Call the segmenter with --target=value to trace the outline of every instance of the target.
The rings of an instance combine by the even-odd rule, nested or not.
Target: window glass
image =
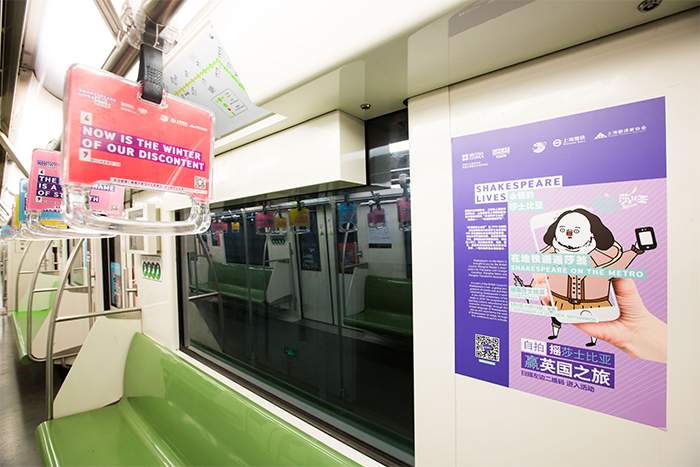
[[[386,189],[329,194],[303,199],[281,199],[264,206],[238,206],[213,210],[211,227],[204,235],[180,237],[179,262],[182,293],[183,348],[225,369],[307,414],[310,421],[319,420],[340,432],[406,463],[413,463],[413,401],[411,240],[407,142],[396,145],[379,144],[392,160],[401,162],[388,172]]]

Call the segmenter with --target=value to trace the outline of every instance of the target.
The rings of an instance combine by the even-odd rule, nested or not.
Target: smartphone
[[[586,281],[607,281],[606,288],[608,292],[608,306],[586,307],[585,300],[575,305],[575,309],[567,310],[562,308],[557,311],[556,317],[561,323],[599,322],[612,321],[618,318],[620,313],[618,303],[610,279],[599,277],[572,276],[574,280],[582,278]],[[590,208],[580,205],[576,205],[533,216],[530,220],[530,226],[535,246],[538,252],[542,252],[550,246],[544,243],[544,235],[552,224],[556,221],[563,212],[580,208],[593,212]],[[546,278],[549,303],[555,304],[555,298],[552,294],[552,286],[557,286],[560,281],[554,280],[548,274]]]
[[[635,229],[635,233],[637,241],[637,246],[642,250],[646,251],[655,249],[657,246],[657,244],[653,227],[641,227]]]

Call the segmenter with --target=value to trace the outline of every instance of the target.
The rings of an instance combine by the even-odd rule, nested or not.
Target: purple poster
[[[665,104],[664,97],[452,139],[453,162],[456,373],[657,427],[666,428],[667,254]]]

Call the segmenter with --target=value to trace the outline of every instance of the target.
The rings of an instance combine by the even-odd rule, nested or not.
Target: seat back
[[[265,291],[270,280],[272,269],[260,266],[247,266],[243,264],[233,263],[214,263],[218,279],[220,283],[239,287],[247,288],[246,270],[248,271],[250,282],[250,288],[254,290]]]
[[[214,263],[214,267],[216,271],[218,280],[220,283],[225,284],[244,287],[246,286],[245,265],[234,263],[229,264],[221,263]]]
[[[368,275],[366,279],[365,286],[365,308],[400,314],[412,315],[412,284],[411,280]]]
[[[249,268],[250,280],[250,285],[251,289],[257,289],[255,290],[265,291],[269,282],[271,275],[272,270],[269,268],[258,266],[252,266]]]
[[[127,359],[124,378],[124,397],[139,417],[186,465],[305,465],[349,465],[353,462],[265,410],[187,363],[142,334],[136,334],[131,343]]]

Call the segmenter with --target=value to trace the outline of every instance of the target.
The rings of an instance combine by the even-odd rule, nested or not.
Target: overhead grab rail
[[[91,308],[89,313],[83,314],[64,316],[59,317],[58,314],[63,296],[64,291],[68,290],[67,286],[69,274],[78,255],[77,253],[82,250],[85,239],[80,239],[68,258],[67,265],[61,276],[55,301],[48,317],[48,334],[46,346],[46,359],[45,363],[46,379],[47,410],[48,420],[53,419],[54,387],[53,383],[54,379],[54,370],[53,366],[54,354],[54,345],[56,326],[57,323],[64,322],[102,317],[138,312],[142,311],[140,307],[125,308],[117,310],[94,313]]]
[[[37,190],[39,171],[36,154],[43,150],[34,150],[32,157],[32,170],[30,174],[30,179],[21,179],[19,183],[18,200],[15,207],[15,213],[17,225],[17,230],[14,237],[21,240],[34,241],[55,240],[63,238],[70,239],[87,237],[94,238],[100,238],[106,236],[102,234],[97,234],[93,231],[85,230],[67,230],[58,212],[42,207],[42,203],[48,203],[49,196],[38,196]],[[57,227],[51,228],[43,224],[53,224]]]
[[[74,228],[67,229],[62,227],[51,227],[43,224],[40,219],[39,213],[33,212],[28,214],[24,232],[28,232],[32,239],[43,239],[47,238],[54,239],[70,239],[93,238],[108,238],[116,236],[116,233],[112,233],[96,232],[88,229]]]

